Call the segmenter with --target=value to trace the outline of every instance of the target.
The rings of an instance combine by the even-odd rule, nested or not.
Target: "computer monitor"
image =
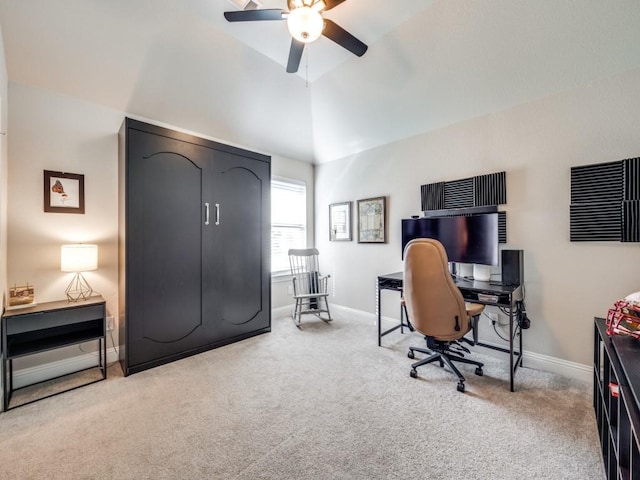
[[[450,216],[410,219],[402,219],[402,253],[409,242],[416,238],[432,238],[441,242],[446,250],[449,262],[485,265],[499,265],[498,212],[464,216]]]

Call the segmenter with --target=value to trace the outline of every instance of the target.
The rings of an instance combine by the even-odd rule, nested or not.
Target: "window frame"
[[[274,184],[280,183],[298,187],[302,187],[304,198],[304,224],[298,224],[294,223],[286,224],[273,223],[273,210],[271,214],[270,232],[271,238],[271,276],[275,279],[279,278],[284,280],[290,277],[290,270],[287,266],[287,269],[274,271],[273,268],[275,255],[274,254],[274,241],[273,237],[274,225],[286,228],[288,226],[302,225],[302,231],[303,245],[295,248],[307,248],[308,238],[307,239],[309,224],[308,218],[307,199],[308,191],[307,182],[303,180],[280,176],[272,176],[270,187],[273,193]]]

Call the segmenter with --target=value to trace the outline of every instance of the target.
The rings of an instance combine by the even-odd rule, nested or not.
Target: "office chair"
[[[459,342],[464,341],[473,345],[477,339],[477,319],[484,309],[484,305],[474,304],[465,304],[462,294],[455,284],[448,269],[447,253],[441,243],[434,239],[420,238],[409,241],[404,252],[404,265],[403,296],[411,323],[416,330],[425,336],[427,348],[410,347],[408,357],[414,359],[416,350],[429,356],[411,365],[410,377],[417,378],[417,367],[438,361],[442,368],[445,364],[456,374],[459,380],[457,388],[461,393],[465,391],[465,378],[452,362],[457,362],[476,365],[475,375],[483,376],[482,363],[464,358],[464,353],[471,352]],[[468,332],[473,330],[473,341],[463,338]]]
[[[322,320],[326,322],[332,321],[327,298],[329,294],[327,290],[327,286],[329,275],[325,276],[320,275],[319,271],[318,250],[314,248],[309,249],[290,249],[288,252],[293,285],[293,295],[295,302],[294,309],[292,313],[292,317],[296,326],[300,328],[302,314],[313,314]]]

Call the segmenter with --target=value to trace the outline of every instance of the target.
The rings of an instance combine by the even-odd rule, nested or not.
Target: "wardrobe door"
[[[216,272],[219,287],[220,315],[217,326],[217,332],[224,340],[270,329],[270,163],[226,152],[216,151],[214,155],[214,191],[215,203],[219,205],[219,221],[215,228],[215,244],[213,248],[219,253]]]
[[[203,295],[202,288],[203,266],[207,261],[201,238],[205,220],[204,191],[211,160],[211,149],[163,136],[131,129],[128,140],[127,195],[127,298],[128,308],[127,331],[127,353],[129,366],[151,363],[159,364],[173,356],[183,356],[189,351],[207,343],[212,337],[213,322],[207,323],[203,315]],[[209,309],[209,316],[215,314]]]

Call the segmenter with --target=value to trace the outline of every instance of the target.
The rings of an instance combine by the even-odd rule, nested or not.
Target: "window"
[[[271,266],[272,274],[279,274],[288,273],[290,269],[289,265],[288,252],[289,248],[306,248],[306,187],[304,182],[286,179],[272,179],[271,186]]]

